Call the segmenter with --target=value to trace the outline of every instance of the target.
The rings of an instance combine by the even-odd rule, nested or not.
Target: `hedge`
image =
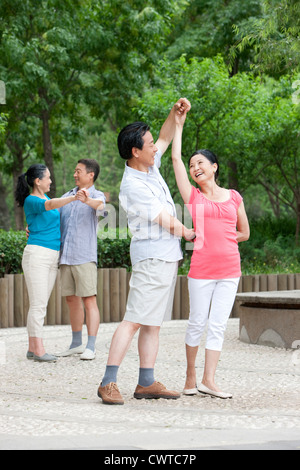
[[[26,233],[23,231],[6,231],[0,229],[0,277],[4,277],[5,274],[13,274],[22,273],[22,255],[27,242]],[[129,249],[130,245],[130,239],[129,237],[125,239],[98,239],[98,268],[107,268],[124,267],[129,270],[131,265]]]

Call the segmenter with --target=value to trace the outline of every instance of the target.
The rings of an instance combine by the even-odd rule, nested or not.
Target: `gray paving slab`
[[[27,335],[26,328],[0,329],[0,449],[59,449],[98,450],[151,451],[173,450],[177,452],[203,450],[259,449],[268,450],[280,449],[289,450],[300,450],[300,351],[247,344],[239,341],[239,320],[230,318],[216,380],[223,390],[233,392],[233,400],[220,400],[201,395],[190,397],[182,396],[177,400],[137,400],[132,397],[137,381],[139,365],[136,336],[119,371],[118,384],[125,400],[125,406],[104,406],[97,396],[97,389],[104,371],[111,339],[117,324],[101,324],[97,340],[97,353],[95,361],[81,361],[79,356],[60,358],[56,364],[43,364],[26,360]],[[184,343],[186,320],[166,322],[161,329],[160,346],[155,373],[157,379],[172,389],[183,390],[185,375],[185,348]],[[51,353],[61,351],[70,344],[70,326],[45,326],[44,331],[44,341],[47,351]],[[198,381],[202,376],[205,342],[203,338],[199,352],[197,363]]]
[[[300,302],[300,290],[290,290],[288,291],[277,291],[255,292],[241,293],[237,294],[236,299],[240,301],[251,303],[271,304],[286,305],[293,304],[297,305],[297,309]]]

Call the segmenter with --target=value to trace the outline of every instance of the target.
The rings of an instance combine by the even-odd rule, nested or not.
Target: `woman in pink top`
[[[248,221],[242,198],[237,191],[221,188],[217,183],[219,168],[216,156],[208,150],[199,150],[192,155],[189,162],[189,170],[191,178],[196,182],[199,188],[195,188],[189,181],[188,175],[181,157],[181,142],[183,125],[187,114],[177,117],[176,129],[173,141],[172,152],[172,158],[177,184],[182,197],[192,216],[196,237],[188,278],[190,302],[190,313],[186,336],[187,373],[185,387],[183,393],[187,395],[195,395],[197,391],[221,398],[231,398],[233,394],[222,392],[215,383],[215,374],[222,348],[226,326],[233,306],[241,273],[240,258],[238,243],[248,239],[250,233]],[[207,322],[208,326],[205,355],[205,366],[201,384],[197,388],[195,363],[201,337]]]

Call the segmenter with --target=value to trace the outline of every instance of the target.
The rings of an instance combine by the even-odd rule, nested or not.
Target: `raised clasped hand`
[[[180,116],[186,114],[191,109],[191,105],[188,99],[186,98],[181,98],[175,103],[174,107],[175,107],[176,114]]]

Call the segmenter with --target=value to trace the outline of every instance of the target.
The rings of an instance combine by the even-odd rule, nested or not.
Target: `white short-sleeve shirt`
[[[183,258],[180,243],[180,238],[173,235],[153,221],[161,212],[164,208],[171,215],[176,217],[176,209],[168,187],[161,175],[159,171],[162,153],[158,151],[155,157],[155,164],[151,167],[147,173],[136,170],[130,167],[126,163],[123,178],[121,184],[119,198],[121,204],[127,215],[129,229],[132,235],[130,250],[132,266],[138,262],[149,258],[153,258],[171,262],[175,262]]]

